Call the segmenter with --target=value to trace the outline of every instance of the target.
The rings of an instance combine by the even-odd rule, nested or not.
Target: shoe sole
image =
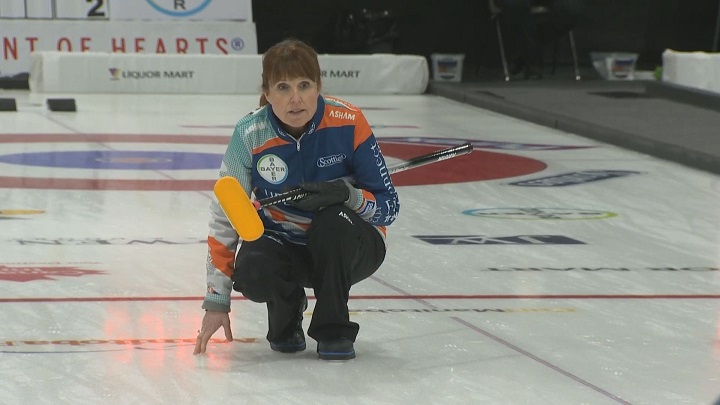
[[[356,357],[354,350],[351,352],[318,352],[319,358],[323,360],[350,360]]]
[[[296,353],[294,352],[304,351],[306,348],[306,344],[288,346],[272,344],[272,342],[270,345],[272,350],[275,351],[283,353]]]

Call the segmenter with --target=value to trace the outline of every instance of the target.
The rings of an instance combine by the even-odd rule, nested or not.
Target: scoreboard
[[[0,0],[0,78],[31,72],[33,53],[56,51],[67,52],[167,54],[211,54],[224,55],[257,54],[257,41],[255,25],[252,19],[252,0]]]
[[[87,18],[96,19],[109,19],[107,0],[51,0],[54,2],[55,12],[56,13],[55,18],[60,19],[83,19]]]
[[[0,18],[54,19],[109,19],[107,0],[0,0]]]
[[[219,20],[252,21],[252,0],[0,0],[0,18],[27,19],[116,20]]]

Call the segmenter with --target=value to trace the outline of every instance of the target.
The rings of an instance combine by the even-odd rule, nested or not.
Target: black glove
[[[310,193],[301,199],[290,202],[291,205],[299,209],[306,211],[314,212],[331,205],[344,203],[348,202],[352,192],[356,189],[348,183],[342,180],[336,180],[328,182],[313,182],[300,184],[299,187]]]

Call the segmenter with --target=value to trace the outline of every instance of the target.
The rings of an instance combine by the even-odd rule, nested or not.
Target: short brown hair
[[[287,39],[278,43],[267,50],[263,56],[262,61],[262,87],[263,94],[260,100],[260,106],[268,104],[263,93],[267,92],[272,84],[282,80],[288,80],[298,78],[308,78],[314,81],[320,90],[322,86],[321,81],[321,72],[316,51],[311,46],[297,39]]]

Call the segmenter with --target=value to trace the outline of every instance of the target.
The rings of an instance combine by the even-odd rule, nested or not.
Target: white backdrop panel
[[[111,21],[29,20],[3,20],[0,47],[0,73],[4,76],[30,71],[31,52],[50,51],[81,52],[109,52],[155,54],[257,54],[257,37],[254,23],[222,21],[207,22],[171,21]]]
[[[30,76],[30,88],[33,92],[46,93],[140,93],[219,94],[259,94],[261,83],[261,55],[150,55],[146,54],[39,52],[32,55],[34,60]],[[319,55],[324,93],[330,94],[423,94],[428,84],[429,72],[426,59],[422,56],[406,55],[376,54],[372,55]]]
[[[692,52],[679,52],[671,50],[666,50],[663,54],[663,81],[694,88],[708,91],[720,94],[720,53]]]

